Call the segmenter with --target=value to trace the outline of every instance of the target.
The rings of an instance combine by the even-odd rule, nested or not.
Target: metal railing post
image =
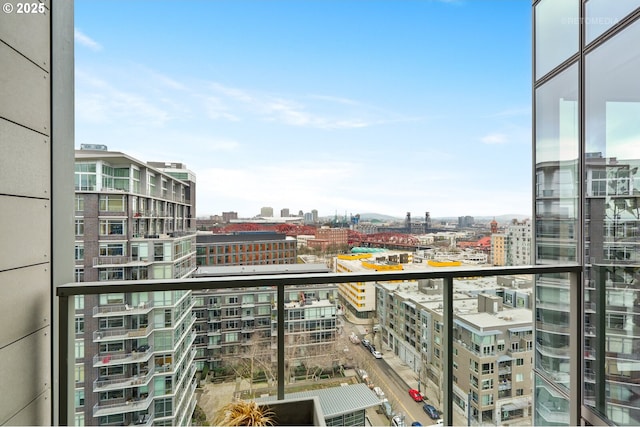
[[[453,391],[453,322],[454,318],[453,303],[453,276],[444,278],[443,301],[443,341],[445,346],[444,353],[445,355],[443,367],[443,380],[441,384],[444,398],[443,417],[443,421],[444,425],[449,426],[454,425],[453,420],[453,399],[451,399]]]
[[[582,325],[584,320],[583,307],[582,303],[583,299],[581,281],[583,275],[579,272],[569,272],[570,298],[569,306],[570,326],[570,339],[569,343],[570,355],[570,366],[569,397],[569,425],[577,426],[581,424],[582,390],[583,368],[583,335],[584,331]]]
[[[277,400],[285,400],[285,305],[285,293],[284,291],[285,285],[280,283],[277,288],[277,370],[278,374],[277,393]]]

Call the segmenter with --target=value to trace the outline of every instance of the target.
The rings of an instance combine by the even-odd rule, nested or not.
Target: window
[[[98,281],[115,280],[124,280],[124,268],[105,268],[101,269],[98,275]]]
[[[482,381],[482,388],[483,390],[492,389],[493,387],[493,379],[485,379],[483,380]]]
[[[80,359],[84,358],[84,340],[82,339],[78,339],[80,340],[75,340],[75,357],[76,359]]]
[[[524,379],[524,374],[520,373],[519,373],[515,375],[515,381],[518,382],[522,382]]]
[[[493,394],[485,394],[483,395],[482,396],[482,403],[481,403],[483,406],[492,405],[494,400],[494,398]]]
[[[110,415],[102,416],[98,418],[99,425],[124,425],[124,414],[113,414],[115,415]]]
[[[471,386],[475,387],[476,389],[478,386],[478,378],[476,376],[472,375],[470,375],[470,382]]]
[[[102,219],[99,224],[99,235],[124,235],[126,232],[126,220]]]
[[[120,212],[125,212],[125,196],[105,195],[101,195],[99,201],[99,211]]]
[[[84,381],[84,365],[82,364],[76,364],[74,367],[74,372],[75,382],[78,383],[83,383]]]
[[[494,372],[494,364],[492,363],[483,363],[482,366],[482,374],[489,374]]]
[[[75,282],[83,282],[84,280],[84,268],[75,268]]]
[[[97,187],[96,164],[94,163],[75,163],[75,191],[96,191]]]
[[[101,318],[99,322],[99,328],[102,329],[116,329],[123,328],[124,324],[124,318],[122,317],[108,317],[104,318]]]
[[[74,298],[74,305],[76,310],[83,310],[84,308],[84,295],[76,295]]]
[[[156,399],[154,402],[155,418],[159,418],[172,415],[172,398],[164,398],[162,399]]]
[[[99,256],[121,256],[126,255],[126,243],[99,243]]]
[[[100,294],[100,305],[117,304],[124,304],[124,293],[111,293],[107,294]]]
[[[78,261],[84,260],[84,244],[82,243],[76,243],[75,246],[75,260]]]
[[[75,197],[75,210],[78,211],[84,211],[84,195],[80,194],[76,194]]]
[[[100,353],[108,353],[119,352],[124,350],[124,342],[122,341],[113,341],[115,342],[110,342],[100,343],[99,349]]]
[[[84,394],[84,389],[82,388],[80,389],[75,389],[75,408],[79,408],[84,406],[84,399],[85,401]]]
[[[75,319],[75,332],[76,334],[80,334],[84,332],[84,317],[82,316],[76,316]]]
[[[83,236],[84,234],[84,219],[80,219],[76,218],[75,221],[75,235],[78,236]]]
[[[524,364],[524,360],[523,358],[520,358],[516,359],[516,365],[519,366],[523,366]]]

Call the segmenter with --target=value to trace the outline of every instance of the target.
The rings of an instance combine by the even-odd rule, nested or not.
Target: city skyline
[[[127,152],[143,161],[180,161],[196,173],[198,184],[198,217],[234,210],[243,218],[257,214],[262,206],[286,207],[307,212],[316,208],[322,216],[376,212],[398,217],[430,211],[432,216],[531,214],[530,7],[523,2],[469,1],[371,2],[340,1],[330,2],[121,2],[77,1],[75,6],[76,72],[76,148],[83,144],[106,144],[110,150]]]

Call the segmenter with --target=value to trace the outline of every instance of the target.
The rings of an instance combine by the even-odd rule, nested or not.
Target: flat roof
[[[325,418],[330,418],[380,405],[381,401],[372,390],[371,391],[365,383],[360,383],[343,386],[326,388],[285,394],[285,399],[294,399],[318,397],[322,412]],[[269,396],[255,399],[256,403],[265,403],[277,401],[277,396]]]

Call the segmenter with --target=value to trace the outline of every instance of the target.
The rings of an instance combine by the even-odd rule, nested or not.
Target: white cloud
[[[254,116],[264,121],[284,124],[290,126],[323,129],[347,129],[368,127],[392,122],[420,120],[415,118],[400,117],[396,114],[385,112],[378,108],[368,106],[353,100],[342,97],[316,95],[302,95],[295,97],[252,91],[226,86],[216,82],[207,85],[214,94],[205,97],[207,110],[210,118],[237,121],[246,116]],[[322,101],[322,104],[330,103],[329,107],[311,101]]]
[[[156,102],[141,94],[119,89],[105,81],[80,70],[76,70],[76,86],[81,89],[76,91],[76,114],[80,119],[95,123],[133,123],[139,125],[164,125],[171,117],[168,112],[158,107]]]
[[[74,38],[75,42],[88,48],[94,51],[98,51],[102,50],[102,46],[97,42],[79,30],[80,29],[74,28]]]
[[[508,139],[507,135],[500,133],[491,133],[481,138],[481,141],[486,144],[503,144],[508,142]]]

